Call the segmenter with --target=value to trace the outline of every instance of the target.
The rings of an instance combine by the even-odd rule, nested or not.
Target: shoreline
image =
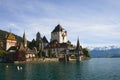
[[[37,58],[33,59],[28,59],[25,61],[15,61],[13,62],[17,64],[18,63],[38,63],[51,62],[59,62],[59,59],[57,58],[44,58],[46,59],[40,58]]]
[[[69,59],[69,61],[59,61],[59,58],[35,58],[33,59],[28,59],[25,61],[18,61],[4,62],[0,62],[1,63],[13,63],[17,64],[22,63],[39,63],[52,62],[75,62],[77,60],[75,59]],[[91,59],[92,58],[85,58],[81,60],[80,61],[80,62]]]

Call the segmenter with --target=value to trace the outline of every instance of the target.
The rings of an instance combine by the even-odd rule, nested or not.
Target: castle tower
[[[38,32],[36,35],[36,46],[38,51],[43,49],[42,38],[41,39],[41,34]]]
[[[24,31],[23,38],[23,46],[26,47],[27,47],[27,41],[25,32]]]
[[[15,46],[16,46],[17,41],[14,35],[10,32],[8,36],[6,36],[6,40],[5,44],[6,42],[5,49],[6,50],[8,50],[10,47]]]
[[[41,34],[38,32],[36,35],[36,41],[40,39],[41,39]]]
[[[64,27],[63,29],[59,23],[51,33],[51,41],[57,40],[59,43],[66,43],[67,41],[67,31],[64,30]]]

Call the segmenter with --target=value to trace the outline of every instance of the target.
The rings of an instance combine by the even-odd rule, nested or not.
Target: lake
[[[120,80],[120,58],[93,58],[91,59],[86,61],[80,62],[50,62],[40,63],[24,64],[2,63],[0,63],[0,80]],[[21,66],[22,68],[22,70],[18,70],[17,67],[17,66]],[[8,65],[8,68],[6,68],[6,65]]]

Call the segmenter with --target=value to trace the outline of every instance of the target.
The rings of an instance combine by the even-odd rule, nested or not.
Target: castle
[[[8,60],[13,61],[18,60],[16,61],[21,61],[33,59],[33,58],[37,57],[40,58],[38,57],[51,58],[49,57],[54,58],[59,58],[59,60],[66,60],[68,61],[70,57],[76,57],[76,59],[79,59],[82,54],[83,54],[82,50],[82,46],[81,46],[78,38],[77,42],[77,46],[75,46],[68,40],[67,42],[67,32],[59,23],[53,30],[51,33],[51,38],[49,43],[47,39],[45,36],[43,37],[40,36],[42,35],[38,32],[36,35],[36,39],[33,39],[28,45],[26,35],[24,31],[23,38],[22,42],[18,43],[16,38],[15,37],[11,32],[7,35],[5,36],[5,40],[2,42],[4,42],[3,44],[3,48],[10,53],[8,55]]]
[[[51,38],[49,43],[47,39],[44,35],[43,39],[38,31],[37,35],[36,33],[36,40],[33,39],[31,43],[30,44],[35,46],[32,47],[37,47],[37,52],[38,50],[39,55],[42,55],[42,57],[50,57],[59,58],[60,60],[60,58],[64,59],[62,58],[66,56],[72,57],[70,56],[76,56],[74,57],[78,58],[83,54],[82,50],[82,46],[81,46],[78,38],[77,42],[77,46],[75,46],[68,40],[67,42],[67,32],[59,23],[53,30],[51,33]]]

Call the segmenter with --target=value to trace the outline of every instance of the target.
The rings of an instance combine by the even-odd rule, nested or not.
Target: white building
[[[66,43],[67,41],[67,31],[64,30],[64,27],[63,29],[59,23],[51,33],[51,41],[57,40],[59,43]]]
[[[16,46],[17,41],[15,37],[12,33],[8,33],[10,34],[6,37],[5,46],[5,50],[8,50],[10,47],[15,46]]]

